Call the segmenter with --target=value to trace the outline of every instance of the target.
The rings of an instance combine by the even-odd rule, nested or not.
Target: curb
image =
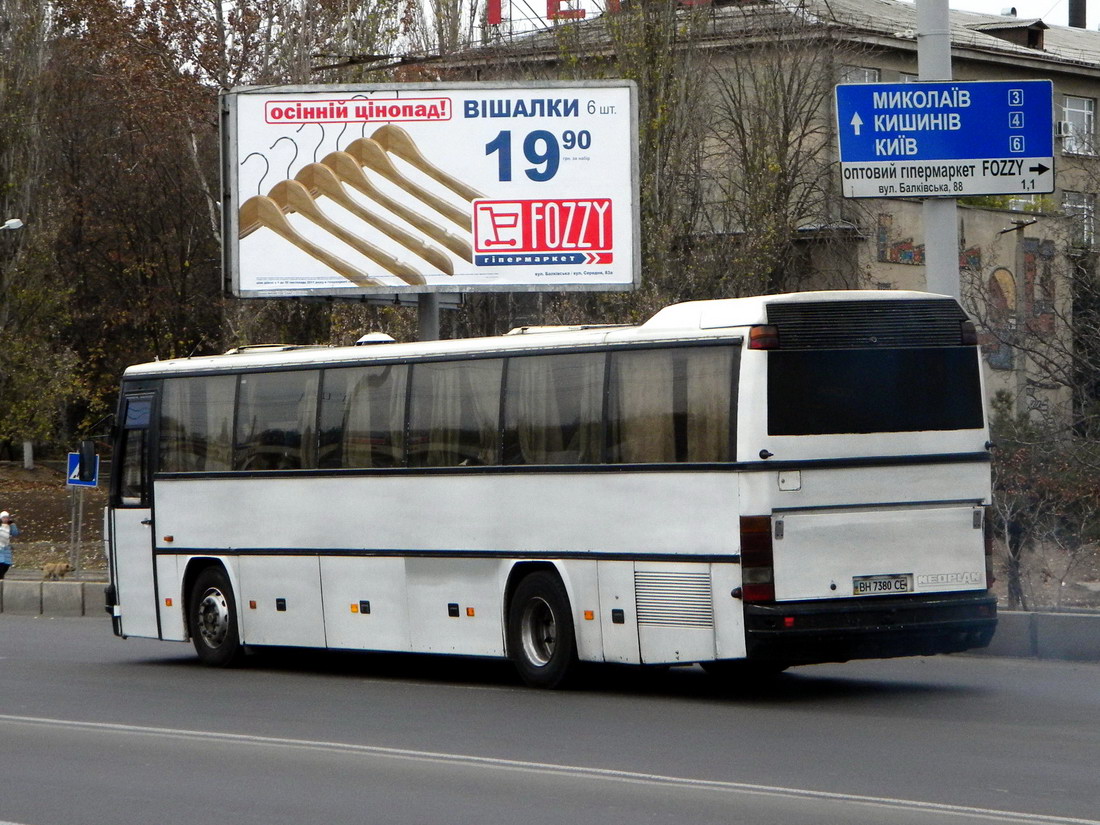
[[[978,655],[1091,662],[1100,662],[1100,613],[1079,612],[1073,613],[1037,613],[1006,611],[998,611],[998,627],[989,648],[969,652]]]
[[[104,613],[104,589],[107,583],[105,579],[96,581],[67,581],[49,582],[14,579],[0,580],[0,614],[63,617],[98,616]]]

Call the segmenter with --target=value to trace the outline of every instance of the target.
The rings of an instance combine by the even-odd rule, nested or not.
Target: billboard
[[[564,83],[450,83],[236,88],[223,94],[222,133],[224,255],[227,290],[240,297],[347,297],[444,292],[632,289],[639,282],[636,90],[632,82],[619,80]]]

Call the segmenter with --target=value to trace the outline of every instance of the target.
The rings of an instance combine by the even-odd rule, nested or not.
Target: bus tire
[[[528,575],[520,581],[509,604],[507,627],[507,638],[509,654],[523,681],[530,686],[551,689],[562,687],[576,670],[577,655],[573,620],[568,597],[563,584],[556,574],[546,571],[538,571]]]
[[[198,657],[206,665],[216,667],[232,667],[239,663],[243,656],[243,648],[240,642],[237,612],[234,594],[226,572],[219,566],[210,566],[201,571],[195,581],[188,604],[188,629]]]

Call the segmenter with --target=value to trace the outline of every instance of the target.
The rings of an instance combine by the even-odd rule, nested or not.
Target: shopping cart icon
[[[508,203],[494,202],[478,204],[476,211],[477,216],[476,227],[477,245],[479,249],[488,249],[504,247],[515,248],[520,246],[522,242],[521,211],[523,206],[519,203]]]

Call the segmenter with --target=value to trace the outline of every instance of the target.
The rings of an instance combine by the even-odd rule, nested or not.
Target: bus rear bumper
[[[814,601],[745,605],[745,622],[748,659],[794,665],[957,652],[989,646],[997,621],[996,598],[983,590],[977,593]]]

